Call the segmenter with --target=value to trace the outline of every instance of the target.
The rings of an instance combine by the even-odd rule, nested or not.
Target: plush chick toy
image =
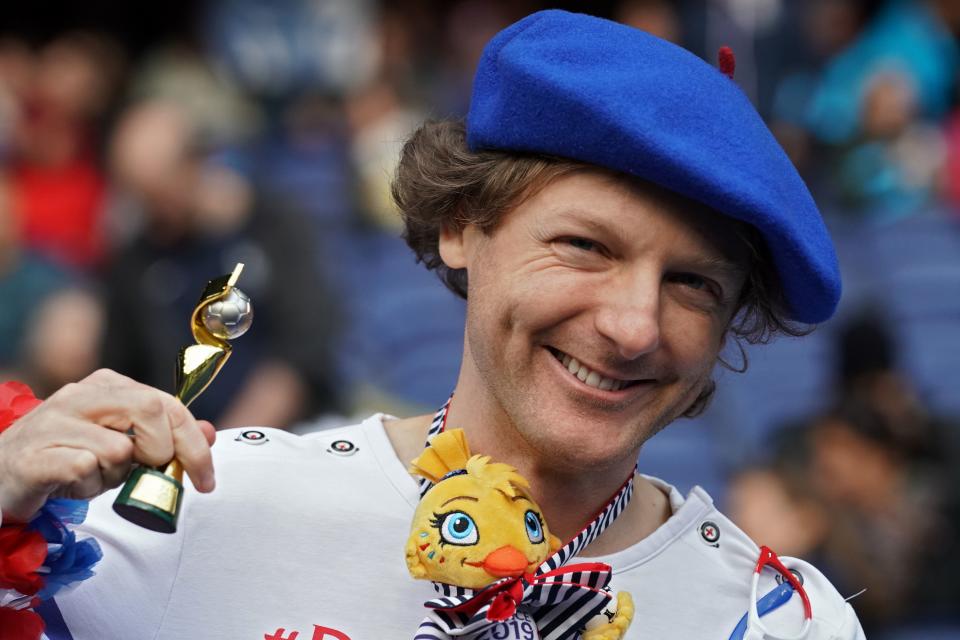
[[[406,562],[412,577],[479,590],[500,578],[521,576],[534,572],[562,543],[550,534],[539,507],[528,493],[529,483],[510,465],[492,462],[488,456],[470,455],[463,430],[453,429],[436,435],[422,454],[411,463],[410,471],[431,481],[434,485],[423,497],[415,512],[410,535],[406,547]],[[604,612],[591,619],[581,637],[585,640],[617,640],[622,638],[633,616],[633,604],[629,594],[621,591]]]

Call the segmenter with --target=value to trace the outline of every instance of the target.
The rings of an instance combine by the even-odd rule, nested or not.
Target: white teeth
[[[597,389],[617,391],[626,386],[627,382],[604,377],[583,365],[575,358],[566,354],[558,354],[557,358],[568,370],[572,374],[589,386]]]

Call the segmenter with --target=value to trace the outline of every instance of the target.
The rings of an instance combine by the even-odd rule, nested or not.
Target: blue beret
[[[534,13],[497,34],[487,45],[478,66],[467,124],[468,145],[472,150],[489,149],[543,153],[560,156],[634,175],[704,204],[718,212],[753,225],[767,242],[783,287],[791,319],[812,324],[830,318],[839,301],[841,285],[834,247],[807,187],[746,96],[732,80],[688,51],[633,28],[599,18],[556,10]]]

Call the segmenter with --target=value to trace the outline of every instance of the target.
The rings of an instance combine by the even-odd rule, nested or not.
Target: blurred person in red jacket
[[[45,46],[30,61],[26,86],[22,87],[11,136],[9,169],[14,210],[19,221],[21,237],[26,245],[68,267],[90,270],[103,260],[106,244],[101,224],[106,182],[99,164],[96,137],[97,121],[103,115],[120,77],[121,55],[113,42],[101,36],[88,33],[71,33],[57,38]]]

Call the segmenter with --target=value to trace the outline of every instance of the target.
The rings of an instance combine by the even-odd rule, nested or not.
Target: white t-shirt
[[[96,536],[105,554],[95,576],[55,601],[74,640],[126,639],[183,640],[379,640],[412,638],[425,613],[423,602],[435,596],[430,582],[413,580],[407,573],[403,550],[418,497],[417,484],[397,458],[383,428],[382,415],[375,415],[361,424],[300,436],[274,429],[234,429],[221,432],[213,449],[219,487],[207,496],[187,488],[178,533],[171,535],[150,532],[124,521],[111,511],[115,491],[95,500],[81,534]],[[651,479],[669,495],[674,515],[650,536],[625,551],[595,559],[613,565],[613,589],[631,591],[637,611],[628,639],[727,639],[747,610],[751,577],[759,548],[716,509],[707,493],[696,487],[686,499],[664,482]],[[862,639],[862,631],[851,608],[817,570],[804,563],[787,561],[801,572],[813,606],[814,624],[809,639]],[[803,618],[797,596],[762,620],[775,634],[787,636],[797,631]],[[761,596],[776,586],[773,571],[765,571],[759,588]]]

